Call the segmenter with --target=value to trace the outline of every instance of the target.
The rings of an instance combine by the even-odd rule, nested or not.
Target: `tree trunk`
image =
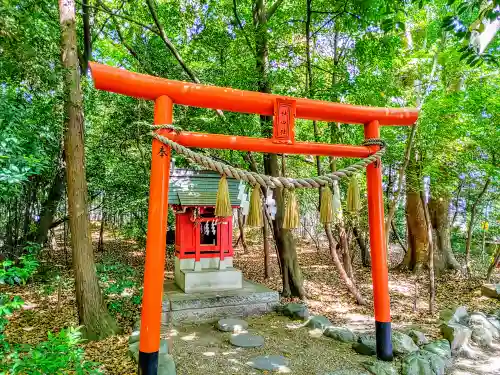
[[[311,32],[312,10],[312,0],[306,0],[306,20],[305,24],[306,50],[306,65],[307,69],[306,90],[307,94],[310,99],[314,97],[313,75],[311,59],[312,55],[311,48]],[[312,124],[313,124],[314,139],[315,143],[319,141],[319,135],[317,121],[313,120]],[[320,156],[315,156],[316,162],[317,175],[321,175],[321,160]],[[321,204],[321,193],[322,189],[320,186],[318,189],[318,211],[320,210]]]
[[[420,169],[420,162],[413,157],[407,168],[406,199],[406,213],[408,232],[408,250],[403,261],[403,265],[414,271],[418,272],[422,266],[427,265],[428,259],[428,239],[427,228],[425,224],[425,214],[420,197],[420,193],[423,189],[422,181],[422,177]]]
[[[47,197],[42,205],[41,212],[36,234],[35,241],[42,245],[47,241],[48,233],[54,218],[58,204],[63,194],[65,181],[64,180],[65,169],[62,165],[62,160],[58,160],[58,166]]]
[[[282,218],[284,209],[282,189],[275,189],[274,191],[277,211],[276,218],[273,222],[273,228],[277,245],[282,269],[283,291],[283,297],[297,296],[305,300],[305,292],[303,288],[303,280],[299,265],[295,246],[295,242],[291,232],[287,229],[282,229]],[[255,57],[258,82],[257,83],[259,92],[270,93],[271,89],[268,77],[268,37],[267,22],[281,2],[276,2],[273,7],[267,10],[266,9],[264,0],[256,0],[253,7],[253,22],[255,33],[255,40],[256,52]],[[279,176],[279,168],[277,155],[273,154],[264,154],[264,169],[266,174],[274,176]],[[272,118],[268,116],[260,116],[261,132],[264,137],[272,137]]]
[[[249,252],[248,251],[248,248],[246,242],[244,228],[244,222],[243,218],[242,209],[240,208],[238,208],[237,213],[238,224],[240,233],[240,238],[244,252],[245,253]]]
[[[264,238],[263,242],[264,260],[264,278],[267,279],[271,277],[271,270],[269,252],[269,238],[268,240],[269,232],[269,225],[266,218],[265,219],[266,212],[266,208],[264,204],[263,206],[263,216],[264,220],[263,221],[262,234]]]
[[[469,277],[471,276],[470,261],[470,253],[472,238],[473,227],[477,209],[479,203],[482,198],[486,192],[491,180],[491,177],[488,177],[480,193],[472,205],[470,219],[468,227],[466,245],[466,267],[467,273]]]
[[[367,244],[358,225],[354,225],[353,228],[353,233],[356,239],[359,248],[360,248],[362,263],[364,267],[370,267],[371,261],[369,250],[367,247]]]
[[[331,231],[330,224],[324,224],[326,234],[329,244],[330,251],[334,264],[338,271],[339,275],[345,284],[347,288],[355,298],[358,304],[362,305],[366,305],[366,302],[358,289],[351,279],[347,274],[338,256],[337,252],[335,248],[333,236]]]
[[[391,226],[394,234],[398,242],[402,248],[405,254],[406,254],[408,250],[406,245],[404,243],[399,235],[399,234],[396,227],[395,228],[394,219],[391,223]]]
[[[104,234],[104,230],[106,219],[106,214],[104,210],[102,212],[100,226],[99,237],[97,251],[99,252],[103,252],[104,250],[104,240],[103,236]]]
[[[428,204],[431,221],[436,236],[434,260],[435,260],[435,270],[437,274],[446,269],[459,269],[460,265],[456,260],[453,254],[451,246],[451,239],[449,217],[450,198],[445,196],[441,197],[436,197],[432,196]]]
[[[103,300],[96,273],[90,233],[87,203],[87,185],[85,171],[84,148],[84,133],[82,103],[78,65],[76,37],[75,6],[74,0],[59,0],[59,8],[61,31],[61,58],[64,69],[65,105],[65,132],[64,137],[69,216],[75,285],[79,322],[82,327],[83,336],[88,340],[100,339],[111,335],[119,331],[118,326],[107,310]]]
[[[421,190],[420,194],[420,198],[424,213],[425,222],[427,230],[428,244],[429,253],[428,257],[429,279],[429,311],[432,315],[434,313],[435,297],[435,285],[434,262],[434,245],[432,231],[432,224],[431,220],[428,206],[425,201],[424,193]]]
[[[494,269],[497,267],[500,262],[500,246],[496,245],[496,252],[495,252],[493,260],[488,269],[486,279],[486,283],[490,283],[491,274],[492,274]]]

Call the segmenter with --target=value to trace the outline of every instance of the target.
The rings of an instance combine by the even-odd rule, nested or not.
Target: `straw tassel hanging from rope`
[[[354,176],[350,178],[347,194],[347,210],[352,213],[356,213],[361,209],[360,200],[360,194],[358,181],[356,176]]]
[[[232,216],[232,208],[230,200],[229,191],[227,180],[225,175],[223,175],[219,182],[217,194],[216,199],[215,212],[215,216],[220,217],[228,217]]]
[[[283,219],[283,229],[294,229],[299,227],[299,215],[297,202],[296,197],[295,190],[285,190],[284,194],[285,202],[285,211]]]
[[[329,186],[325,186],[322,190],[321,198],[320,215],[320,222],[323,224],[330,223],[334,221],[333,200],[333,195],[331,190]]]
[[[250,227],[263,227],[262,207],[262,203],[260,193],[260,185],[256,184],[253,188],[251,193],[249,207],[249,211],[246,224]]]

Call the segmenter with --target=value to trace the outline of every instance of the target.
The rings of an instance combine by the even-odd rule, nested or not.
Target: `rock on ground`
[[[288,367],[288,361],[285,357],[276,355],[267,355],[263,356],[259,356],[254,358],[250,360],[247,364],[252,367],[259,370],[266,371],[290,372],[290,369]]]
[[[465,306],[461,306],[455,309],[446,309],[441,311],[440,314],[440,320],[444,323],[456,323],[464,325],[468,325],[469,316],[467,312],[467,310]]]
[[[226,332],[240,332],[245,330],[248,328],[248,324],[246,321],[238,319],[220,319],[217,324],[217,328],[221,331]]]
[[[482,295],[487,297],[500,299],[500,284],[483,284],[481,288],[481,293]]]
[[[411,337],[403,333],[395,331],[397,332],[393,332],[392,338],[393,352],[396,355],[405,355],[418,350],[418,346],[416,345]]]
[[[415,344],[419,346],[424,345],[429,343],[429,342],[425,334],[420,331],[413,329],[408,332],[408,336],[410,336],[413,340]]]
[[[362,335],[358,338],[358,342],[352,344],[352,348],[358,353],[364,355],[375,355],[376,353],[376,340],[375,336],[371,335]]]
[[[437,340],[423,346],[422,349],[428,351],[437,355],[442,358],[450,359],[451,357],[451,347],[449,341],[445,339],[440,339],[442,340]]]
[[[326,336],[341,342],[356,342],[358,338],[357,335],[348,328],[344,327],[336,327],[330,326],[325,329],[323,333]]]
[[[293,303],[287,303],[280,311],[284,314],[283,315],[291,317],[293,319],[307,320],[309,317],[309,312],[307,307],[305,304]]]
[[[482,313],[474,312],[476,313],[471,314],[469,321],[469,326],[474,329],[474,328],[481,327],[490,333],[493,339],[500,339],[500,332],[496,325],[490,321],[486,315]]]
[[[471,338],[473,342],[480,346],[487,347],[491,347],[493,342],[493,337],[491,332],[484,327],[482,326],[474,326],[476,327],[472,327],[472,333]]]
[[[367,362],[363,363],[363,366],[371,373],[375,375],[398,375],[398,370],[391,364],[392,363],[379,361],[377,360],[378,361],[371,362]]]
[[[129,354],[134,361],[138,363],[139,351],[139,334],[133,334],[129,339],[129,346],[128,350]],[[160,355],[164,354],[167,355],[168,353],[168,344],[167,340],[161,338],[160,342],[159,353]],[[133,336],[133,339],[131,343],[130,342]]]
[[[158,371],[157,375],[176,375],[176,369],[174,360],[172,356],[166,353],[160,353],[158,360]]]
[[[435,354],[425,350],[419,350],[408,355],[403,359],[402,370],[402,375],[444,375],[445,373],[446,363],[442,358]]]
[[[139,341],[137,341],[129,345],[128,351],[131,358],[137,363],[138,363],[139,349]]]
[[[323,332],[327,327],[331,327],[332,323],[326,317],[319,315],[317,316],[313,316],[307,321],[306,326],[312,329],[319,329]]]
[[[254,347],[259,347],[263,345],[264,345],[264,338],[261,336],[255,335],[248,333],[243,333],[239,334],[233,334],[230,339],[231,344],[235,346],[247,348]]]
[[[443,337],[447,339],[450,343],[451,349],[454,354],[459,352],[463,347],[467,345],[471,337],[472,331],[467,327],[461,324],[457,323],[443,323],[440,327]]]
[[[138,330],[134,330],[136,331],[133,331],[129,338],[129,345],[134,343],[140,340],[140,331]]]

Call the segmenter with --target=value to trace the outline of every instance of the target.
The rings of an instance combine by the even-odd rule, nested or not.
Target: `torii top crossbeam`
[[[274,116],[273,138],[257,138],[227,135],[185,132],[177,133],[167,129],[157,130],[163,136],[184,146],[191,147],[240,150],[273,153],[320,155],[366,158],[380,150],[379,146],[340,145],[294,141],[294,118],[333,122],[363,124],[365,139],[380,138],[380,125],[401,125],[406,126],[414,124],[418,116],[418,109],[400,108],[392,109],[349,105],[301,98],[297,98],[176,81],[149,76],[91,62],[90,66],[95,87],[102,90],[155,101],[154,123],[158,125],[172,124],[173,104],[177,104],[237,112]],[[139,362],[139,374],[157,374],[160,337],[160,324],[163,290],[170,162],[170,147],[153,138],[144,283],[142,307]],[[366,166],[368,211],[377,349],[377,356],[384,360],[392,360],[391,326],[386,245],[384,231],[384,210],[382,188],[382,164],[378,161]]]
[[[154,100],[163,95],[170,97],[175,104],[217,109],[228,111],[266,115],[274,115],[274,104],[277,99],[290,99],[296,101],[296,118],[332,122],[338,122],[356,124],[366,124],[376,119],[381,125],[413,125],[418,118],[418,110],[411,108],[385,108],[350,105],[310,99],[298,98],[227,88],[170,80],[127,71],[126,70],[91,62],[90,66],[95,86],[98,89],[143,99]]]

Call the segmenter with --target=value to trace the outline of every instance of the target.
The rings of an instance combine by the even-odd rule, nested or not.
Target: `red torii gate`
[[[230,111],[263,115],[274,115],[273,137],[269,139],[238,136],[185,132],[177,133],[167,129],[157,130],[160,134],[182,145],[189,147],[225,149],[272,153],[299,154],[362,158],[369,156],[378,151],[380,146],[365,146],[326,144],[310,142],[296,142],[294,136],[294,119],[299,118],[319,121],[364,124],[365,139],[380,138],[380,125],[413,125],[418,117],[418,110],[403,108],[383,108],[349,105],[309,99],[297,98],[176,81],[130,72],[125,70],[91,62],[90,66],[95,86],[98,89],[155,101],[154,124],[172,124],[173,104],[177,104]],[[139,358],[139,374],[157,375],[162,297],[163,292],[170,164],[170,148],[153,138],[147,237]],[[387,253],[384,232],[384,210],[382,190],[382,163],[373,163],[367,166],[367,192],[377,350],[377,356],[383,360],[392,360],[390,304],[388,285]]]

